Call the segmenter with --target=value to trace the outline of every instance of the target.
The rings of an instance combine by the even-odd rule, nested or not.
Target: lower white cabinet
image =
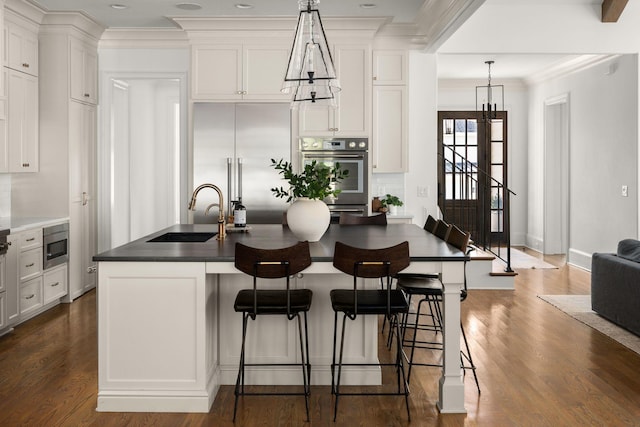
[[[20,304],[20,316],[25,316],[41,307],[43,304],[43,296],[42,285],[43,281],[42,276],[36,278],[23,283],[20,286],[19,296]]]
[[[20,253],[19,258],[19,277],[21,282],[29,280],[38,276],[42,273],[42,261],[43,263],[42,246],[37,248],[31,249]]]
[[[61,266],[45,271],[43,275],[43,304],[47,304],[64,296],[67,294],[67,271],[68,273],[67,264],[60,265]]]
[[[4,329],[7,325],[7,309],[6,292],[0,292],[0,330]]]

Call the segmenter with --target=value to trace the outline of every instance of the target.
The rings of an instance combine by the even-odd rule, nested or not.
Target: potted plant
[[[390,194],[386,194],[386,196],[380,200],[383,209],[386,208],[389,214],[393,215],[397,215],[397,207],[403,206],[403,202],[396,196]]]
[[[280,186],[270,189],[276,197],[287,198],[287,202],[293,201],[287,211],[287,224],[293,233],[301,240],[307,240],[311,242],[318,241],[327,229],[330,221],[330,212],[323,199],[330,197],[335,197],[340,193],[340,189],[335,189],[335,183],[347,177],[348,171],[341,168],[338,162],[332,167],[314,161],[305,165],[302,171],[294,174],[292,164],[282,159],[278,161],[271,159],[272,165],[289,185],[288,189]]]

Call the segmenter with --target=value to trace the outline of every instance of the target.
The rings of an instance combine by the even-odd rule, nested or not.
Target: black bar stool
[[[421,340],[417,339],[419,331],[442,332],[442,312],[440,306],[443,294],[443,287],[439,276],[433,276],[397,275],[397,287],[409,295],[409,301],[413,295],[424,297],[419,301],[413,322],[409,322],[409,316],[403,316],[401,342],[411,348],[408,358],[409,367],[408,372],[408,381],[410,381],[412,366],[442,366],[442,363],[424,363],[415,361],[414,357],[416,348],[435,350],[443,350],[442,341]],[[446,234],[448,243],[466,253],[470,238],[470,233],[461,231],[456,225],[449,225]],[[476,371],[476,367],[473,361],[464,329],[461,322],[461,331],[465,348],[461,352],[461,367],[466,370],[472,370],[479,394],[480,389]],[[465,300],[467,295],[466,273],[460,297],[461,301]],[[420,323],[420,318],[426,315],[431,321],[427,323]],[[424,303],[428,304],[430,310],[426,313],[421,311]],[[407,329],[412,329],[412,338],[406,338]]]
[[[339,219],[339,225],[387,225],[387,216],[383,213],[369,216],[359,215],[355,215],[344,212],[341,212]]]
[[[346,395],[404,395],[408,418],[410,419],[409,403],[408,399],[409,389],[404,369],[404,359],[401,342],[397,341],[395,362],[370,364],[354,363],[343,363],[344,338],[347,319],[354,320],[360,315],[385,315],[390,325],[394,325],[399,336],[399,328],[398,315],[408,311],[408,303],[401,290],[391,289],[391,278],[409,265],[409,243],[405,242],[388,248],[376,249],[363,249],[336,242],[333,263],[334,267],[346,274],[353,276],[353,289],[334,289],[329,293],[334,313],[334,336],[332,370],[332,393],[335,397],[334,422],[337,416],[339,397]],[[341,376],[343,366],[395,366],[397,374],[397,391],[393,393],[347,393],[341,391]],[[384,280],[385,288],[370,290],[358,290],[358,278],[375,278]],[[338,313],[343,313],[342,326],[339,353],[337,341]]]
[[[238,374],[235,387],[234,422],[236,417],[239,395],[304,395],[307,419],[309,422],[309,405],[311,365],[309,359],[309,344],[308,337],[307,316],[312,300],[312,291],[307,289],[290,289],[290,276],[299,273],[311,264],[309,244],[305,241],[287,248],[273,249],[259,249],[236,243],[235,252],[235,266],[241,271],[253,277],[253,289],[243,289],[238,292],[234,306],[235,312],[243,312],[242,343]],[[258,315],[285,315],[290,320],[297,319],[300,344],[301,363],[257,364],[250,364],[245,362],[246,333],[249,319],[255,320]],[[303,393],[249,393],[244,390],[245,366],[300,366],[302,370],[303,384]],[[258,278],[271,279],[285,278],[286,284],[286,289],[258,289]],[[302,323],[300,313],[304,316],[304,336],[303,338]]]

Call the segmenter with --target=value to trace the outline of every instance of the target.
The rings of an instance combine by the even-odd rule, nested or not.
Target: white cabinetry
[[[67,294],[67,280],[68,274],[67,263],[60,266],[46,271],[43,275],[43,304],[47,304],[59,299]]]
[[[37,191],[60,212],[67,212],[69,217],[69,234],[68,293],[66,300],[71,301],[96,285],[95,266],[91,260],[96,252],[96,200],[95,196],[96,182],[96,99],[94,87],[97,76],[94,63],[97,52],[97,42],[103,29],[81,14],[69,13],[62,16],[45,17],[40,32],[40,56],[41,72],[39,77],[41,89],[40,108],[42,128],[41,133],[41,155],[48,158],[47,168],[41,167]],[[79,28],[75,26],[80,20],[85,20]],[[55,193],[55,197],[47,196]]]
[[[289,55],[289,46],[285,44],[266,45],[242,44],[232,44],[214,43],[216,44],[196,45],[192,46],[192,100],[242,100],[275,101],[289,99],[289,95],[280,93]]]
[[[27,28],[12,20],[5,20],[6,53],[6,58],[5,65],[9,68],[35,76],[38,76],[38,41],[37,32],[31,28]],[[7,14],[8,19],[12,14]],[[10,18],[18,20],[19,18]]]
[[[72,99],[93,104],[97,104],[97,53],[95,49],[75,38],[71,38],[69,47],[70,51],[69,59],[70,65],[70,95]]]
[[[43,253],[42,246],[43,242],[42,237],[42,227],[22,232],[18,234],[18,244],[19,248],[18,259],[19,303],[19,310],[21,319],[28,316],[32,312],[42,307],[43,303],[42,294],[42,271]]]
[[[9,155],[9,172],[38,172],[38,79],[31,75],[9,69],[8,74],[8,119],[7,132],[9,145],[8,149]]]
[[[6,282],[5,286],[6,311],[6,327],[10,327],[18,321],[19,315],[19,307],[18,286],[19,282],[18,277],[18,254],[19,250],[18,237],[17,235],[7,235],[7,241],[9,245],[8,250],[5,256],[5,278]]]
[[[337,136],[368,137],[370,128],[370,93],[369,84],[371,77],[370,54],[369,45],[358,45],[336,44],[333,50],[333,56],[341,88],[337,95],[338,109],[333,109],[326,106],[307,106],[300,110],[299,127],[299,136]]]
[[[406,76],[407,63],[405,51],[374,51],[373,56],[374,71],[373,100],[373,118],[371,147],[372,153],[372,173],[399,173],[407,171],[408,147],[408,127],[407,123],[408,111]]]
[[[95,287],[96,281],[96,268],[92,258],[96,251],[96,216],[95,181],[96,107],[71,101],[69,105],[69,180],[71,196],[70,203],[70,218],[71,222],[70,233],[70,264],[73,269],[71,276],[70,297],[74,298]]]
[[[7,145],[6,152],[8,160],[7,168],[9,172],[37,172],[39,167],[38,114],[38,50],[37,27],[14,13],[7,11],[5,19],[5,65],[8,69],[6,81],[7,89]]]

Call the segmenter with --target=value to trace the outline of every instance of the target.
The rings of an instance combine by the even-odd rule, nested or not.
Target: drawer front
[[[20,282],[29,280],[41,274],[42,272],[42,267],[43,257],[41,248],[36,248],[20,253],[19,256],[19,272]]]
[[[20,251],[24,251],[43,246],[42,228],[30,230],[20,233],[18,244],[19,244]]]
[[[66,295],[68,290],[67,287],[67,267],[66,264],[59,268],[48,270],[43,274],[43,303],[46,304],[59,298]]]
[[[20,285],[20,313],[21,315],[37,309],[43,305],[42,290],[42,276]]]

